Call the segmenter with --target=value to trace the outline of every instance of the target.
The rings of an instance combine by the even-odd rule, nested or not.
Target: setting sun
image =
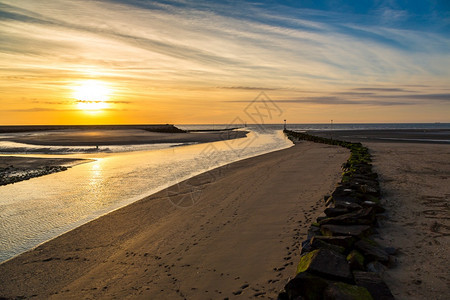
[[[79,85],[74,87],[74,91],[73,96],[76,100],[78,109],[86,111],[99,111],[105,109],[109,107],[108,99],[111,92],[110,88],[103,82],[95,80],[82,81]]]

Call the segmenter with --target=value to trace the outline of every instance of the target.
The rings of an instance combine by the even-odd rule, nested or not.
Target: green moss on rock
[[[348,255],[346,259],[348,261],[351,268],[351,269],[356,270],[364,270],[364,257],[360,252],[356,250],[352,250]]]
[[[324,300],[333,299],[338,299],[359,300],[373,300],[373,298],[366,288],[360,286],[352,285],[341,282],[334,282],[328,286],[324,293]]]
[[[296,274],[298,274],[306,271],[309,267],[311,263],[311,262],[318,253],[319,250],[314,250],[302,256],[301,257],[299,262],[297,266],[297,270]]]

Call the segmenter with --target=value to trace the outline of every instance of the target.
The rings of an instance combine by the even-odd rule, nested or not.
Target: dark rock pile
[[[58,172],[64,171],[69,168],[65,166],[47,166],[34,169],[27,169],[17,168],[11,165],[5,168],[0,168],[0,186],[4,185],[11,184],[22,181],[32,179],[30,178],[38,177]]]
[[[380,191],[377,174],[372,171],[371,158],[368,149],[361,144],[329,139],[286,130],[286,135],[293,140],[304,140],[340,146],[350,149],[351,155],[347,162],[343,165],[343,177],[331,196],[325,196],[326,208],[323,216],[317,217],[317,222],[313,223],[308,232],[307,240],[303,241],[300,261],[297,267],[296,276],[286,284],[284,291],[280,293],[278,299],[395,299],[381,276],[384,270],[395,263],[395,249],[381,247],[370,236],[376,232],[378,215],[384,212],[384,208],[380,204]]]

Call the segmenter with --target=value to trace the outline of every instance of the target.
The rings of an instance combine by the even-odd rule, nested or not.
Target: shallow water
[[[0,261],[4,261],[78,226],[113,210],[133,202],[195,175],[222,165],[246,158],[290,147],[292,143],[279,131],[272,130],[261,133],[252,132],[245,138],[225,141],[168,148],[164,149],[115,153],[75,154],[62,156],[95,159],[95,161],[75,166],[66,171],[0,187]]]

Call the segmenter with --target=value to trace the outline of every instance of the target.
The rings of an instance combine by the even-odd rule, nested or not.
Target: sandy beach
[[[450,173],[450,145],[408,143],[366,143],[373,155],[375,171],[379,173],[384,205],[387,210],[387,219],[381,225],[379,243],[386,246],[391,246],[399,249],[397,266],[386,271],[385,279],[396,299],[447,299],[450,294],[450,264],[448,258],[450,242],[450,215],[449,211],[450,191],[449,183]]]
[[[242,297],[246,298],[255,296],[274,298],[290,276],[294,274],[300,251],[299,244],[305,237],[308,226],[323,209],[323,196],[331,191],[341,175],[340,165],[349,157],[347,150],[336,147],[305,142],[291,148],[234,163],[195,177],[185,182],[102,217],[44,244],[33,250],[0,265],[0,295],[5,297],[32,296],[41,299],[119,298],[170,299],[182,298],[193,299],[209,299]]]

